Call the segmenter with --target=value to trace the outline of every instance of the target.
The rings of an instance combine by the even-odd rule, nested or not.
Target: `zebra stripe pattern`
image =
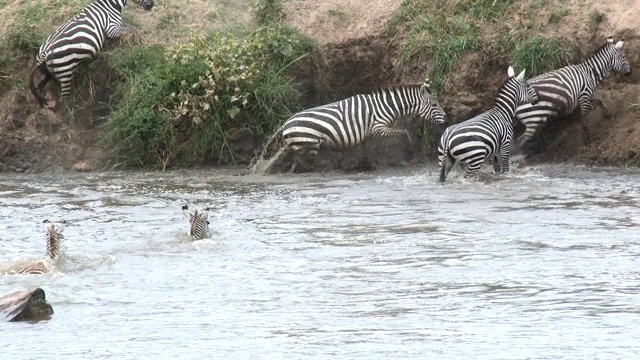
[[[508,78],[503,84],[497,94],[494,107],[489,110],[470,119],[446,128],[440,139],[438,150],[440,173],[439,181],[443,182],[456,161],[460,163],[465,170],[465,177],[477,176],[483,162],[489,159],[493,161],[495,173],[508,172],[509,168],[511,144],[513,137],[513,119],[517,106],[523,103],[537,103],[539,99],[535,91],[524,79],[525,72],[524,69],[517,77],[511,65],[508,69]]]
[[[18,273],[23,274],[42,274],[50,272],[52,267],[57,262],[61,255],[61,248],[64,237],[62,234],[67,223],[65,219],[60,222],[51,222],[48,220],[44,220],[46,235],[46,257],[44,261],[40,261],[28,267],[19,270]]]
[[[126,5],[128,0],[97,0],[87,6],[72,18],[62,25],[52,34],[46,40],[40,47],[30,79],[30,90],[42,108],[46,106],[46,100],[42,92],[45,86],[54,77],[60,84],[60,101],[69,95],[75,68],[83,60],[95,57],[98,52],[104,47],[106,39],[118,37],[125,33],[135,33],[135,29],[122,23],[122,11]],[[154,0],[132,0],[148,11],[154,6]],[[41,74],[37,85],[33,83],[37,71]]]
[[[206,208],[203,210],[194,209],[196,210],[189,210],[188,205],[183,205],[182,208],[183,213],[189,220],[190,227],[188,233],[191,238],[195,240],[199,240],[205,238],[207,235],[209,222],[208,219],[208,212],[211,208]]]
[[[528,81],[534,88],[540,96],[540,101],[537,105],[526,104],[519,106],[516,112],[516,119],[526,128],[524,133],[516,140],[516,151],[520,152],[521,146],[534,136],[538,128],[545,124],[550,118],[558,116],[569,116],[579,105],[580,111],[580,119],[583,132],[583,141],[585,145],[591,142],[587,124],[587,117],[592,109],[594,101],[593,94],[598,84],[612,71],[626,75],[632,74],[632,69],[623,52],[623,41],[614,42],[613,37],[609,36],[606,43],[601,47],[590,57],[581,63],[564,67],[560,69],[537,76]]]
[[[289,150],[298,151],[305,148],[316,155],[321,146],[325,146],[336,149],[355,147],[371,137],[384,137],[404,135],[411,141],[408,130],[391,128],[399,117],[407,115],[418,115],[421,119],[440,124],[445,122],[446,115],[437,102],[428,92],[429,84],[428,78],[423,84],[389,88],[378,90],[372,93],[356,95],[339,101],[305,110],[295,114],[284,123],[269,140],[264,147],[261,155],[263,159],[278,135],[281,135],[284,145],[280,152]]]

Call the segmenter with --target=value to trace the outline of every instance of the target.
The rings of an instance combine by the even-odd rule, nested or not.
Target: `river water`
[[[69,221],[65,230],[67,259],[61,269],[45,275],[0,275],[0,295],[30,286],[42,286],[56,313],[50,320],[37,323],[0,323],[0,358],[5,359],[450,359],[631,359],[640,357],[640,175],[639,171],[552,165],[528,167],[499,178],[484,173],[479,181],[467,181],[452,173],[445,185],[438,184],[435,165],[359,174],[329,174],[236,176],[229,170],[89,174],[5,175],[0,180],[0,265],[8,266],[44,255],[42,219]],[[188,225],[180,209],[184,203],[199,207],[210,206],[211,239],[192,242],[185,237]]]

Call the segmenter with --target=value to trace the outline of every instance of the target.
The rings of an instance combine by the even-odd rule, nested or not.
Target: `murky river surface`
[[[640,172],[620,169],[601,170],[554,165],[530,167],[498,179],[487,175],[479,182],[452,177],[445,186],[437,184],[436,166],[358,174],[323,174],[256,176],[233,176],[231,171],[41,175],[2,175],[0,182],[0,265],[36,258],[44,253],[42,219],[65,219],[70,222],[65,231],[68,258],[60,271],[45,275],[0,275],[0,294],[31,286],[43,286],[56,314],[48,321],[37,323],[0,323],[0,359],[13,359],[319,359],[628,359],[640,357]],[[213,239],[194,242],[186,241],[187,222],[180,210],[183,203],[214,208],[210,216]]]

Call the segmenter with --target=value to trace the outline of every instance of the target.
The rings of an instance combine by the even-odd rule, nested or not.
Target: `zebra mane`
[[[51,222],[45,219],[42,224],[45,224],[46,235],[46,254],[47,258],[54,261],[57,260],[60,255],[61,244],[64,238],[62,233],[66,224],[66,220],[62,220],[61,222]]]
[[[430,82],[427,78],[423,83],[419,83],[399,84],[392,84],[381,87],[373,91],[396,91],[404,89],[419,89],[423,87],[424,86],[428,90],[430,90]]]

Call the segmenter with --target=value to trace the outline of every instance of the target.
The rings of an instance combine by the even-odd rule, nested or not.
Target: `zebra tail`
[[[39,92],[34,83],[34,78],[37,71],[47,76],[51,76],[46,66],[46,62],[41,63],[36,65],[33,69],[30,76],[30,88],[31,92],[39,103],[40,107],[45,107],[46,100],[43,95]]]

